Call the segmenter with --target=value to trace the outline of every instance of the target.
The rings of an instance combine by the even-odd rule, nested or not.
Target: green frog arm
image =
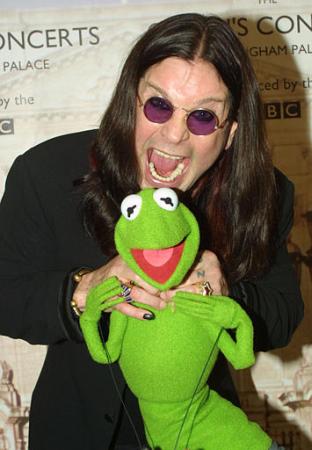
[[[104,364],[110,363],[116,361],[120,354],[124,331],[126,326],[127,317],[115,311],[112,313],[111,322],[115,322],[114,326],[110,327],[109,337],[105,345],[100,335],[98,324],[100,320],[102,312],[124,301],[124,298],[119,296],[122,292],[122,288],[120,282],[117,277],[110,277],[97,286],[91,289],[88,295],[86,305],[86,309],[80,317],[80,325],[89,351],[92,357],[96,362]]]
[[[180,310],[197,318],[207,320],[207,327],[209,323],[220,326],[220,334],[218,340],[218,347],[236,370],[248,367],[255,363],[255,359],[253,349],[253,327],[250,318],[236,302],[228,297],[222,296],[205,296],[184,292],[177,292],[173,299],[173,301]],[[228,333],[228,329],[235,329],[235,339]]]

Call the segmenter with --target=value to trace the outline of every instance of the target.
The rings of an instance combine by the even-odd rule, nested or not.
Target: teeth
[[[161,156],[162,157],[169,159],[178,160],[182,159],[183,158],[179,156],[169,155],[160,151],[161,150],[154,149],[154,152]]]
[[[162,176],[157,173],[153,162],[150,162],[149,164],[149,168],[151,173],[154,178],[160,181],[174,181],[178,176],[182,174],[184,166],[183,163],[179,163],[178,165],[172,173],[167,177]],[[171,158],[174,159],[178,159],[176,158]]]

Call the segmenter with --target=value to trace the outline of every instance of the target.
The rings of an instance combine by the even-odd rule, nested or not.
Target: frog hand
[[[219,348],[235,369],[245,368],[251,366],[255,361],[253,349],[253,328],[252,323],[249,317],[236,301],[228,297],[222,296],[204,296],[197,294],[192,294],[185,292],[178,292],[173,299],[179,309],[199,319],[204,319],[213,324],[219,326],[222,331],[219,338],[218,343]],[[235,330],[235,341],[228,332],[227,329]]]
[[[119,297],[122,292],[122,288],[119,279],[113,276],[105,280],[100,284],[90,290],[88,296],[87,295],[86,307],[80,318],[80,326],[87,346],[92,358],[97,362],[104,364],[114,361],[118,358],[120,349],[115,348],[110,348],[111,334],[116,334],[117,330],[110,330],[109,340],[107,341],[105,347],[100,336],[98,324],[101,318],[102,312],[125,300],[123,297]],[[111,339],[114,343],[117,340]]]

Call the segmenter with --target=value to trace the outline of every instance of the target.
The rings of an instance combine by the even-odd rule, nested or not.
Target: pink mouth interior
[[[158,154],[154,151],[153,151],[150,156],[150,162],[153,162],[155,168],[158,174],[162,176],[165,176],[173,171],[181,161],[182,160],[175,159],[171,159],[163,157]]]
[[[159,283],[163,283],[167,281],[171,276],[174,272],[180,260],[183,251],[184,245],[184,241],[178,245],[170,248],[156,250],[138,249],[132,249],[131,253],[139,267],[151,278]]]

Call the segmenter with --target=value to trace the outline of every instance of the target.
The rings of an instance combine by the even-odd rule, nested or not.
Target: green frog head
[[[163,291],[180,284],[193,263],[199,248],[199,228],[195,217],[185,205],[179,202],[177,195],[174,190],[167,188],[153,189],[149,188],[126,197],[121,204],[121,210],[122,214],[115,227],[115,240],[117,251],[133,271],[150,284]]]

